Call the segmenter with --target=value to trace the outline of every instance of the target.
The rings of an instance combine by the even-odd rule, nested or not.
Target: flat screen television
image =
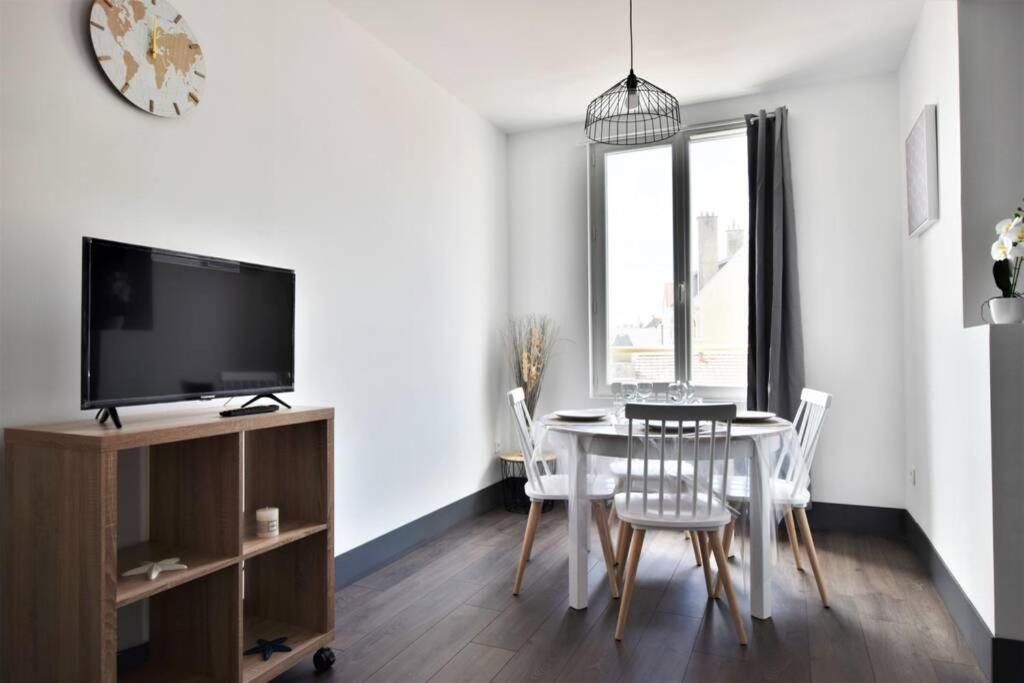
[[[82,410],[222,397],[287,392],[294,390],[295,271],[85,237],[83,245],[81,405]]]

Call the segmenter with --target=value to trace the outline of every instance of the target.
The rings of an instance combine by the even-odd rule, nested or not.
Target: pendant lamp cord
[[[633,4],[632,0],[629,0],[629,20],[630,42],[630,70],[632,73],[633,67]]]

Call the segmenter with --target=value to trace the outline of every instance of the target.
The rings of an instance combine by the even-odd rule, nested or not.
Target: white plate
[[[771,412],[742,410],[738,412],[734,422],[747,423],[767,422],[775,418],[776,414]]]
[[[577,422],[596,422],[606,419],[610,414],[608,410],[604,409],[584,409],[582,410],[564,410],[555,412],[555,416],[562,420]]]
[[[666,422],[664,431],[667,433],[673,433],[678,432],[679,422]],[[650,421],[648,429],[652,432],[662,432],[662,423],[659,421]],[[686,423],[683,428],[685,433],[694,431],[694,427],[693,423]]]

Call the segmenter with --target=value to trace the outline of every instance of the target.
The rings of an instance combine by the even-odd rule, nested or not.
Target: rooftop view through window
[[[607,250],[607,374],[609,382],[636,380],[666,382],[685,375],[683,367],[677,373],[676,356],[673,248],[672,145],[665,145],[608,153],[605,170]],[[746,385],[748,253],[748,206],[746,134],[742,128],[700,136],[692,136],[689,141],[689,239],[688,244],[690,309],[688,362],[690,381],[700,386],[739,387]]]

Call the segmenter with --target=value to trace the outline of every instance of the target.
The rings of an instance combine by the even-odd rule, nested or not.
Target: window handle
[[[686,301],[686,283],[680,283],[677,285],[678,289],[678,300],[681,305]]]

